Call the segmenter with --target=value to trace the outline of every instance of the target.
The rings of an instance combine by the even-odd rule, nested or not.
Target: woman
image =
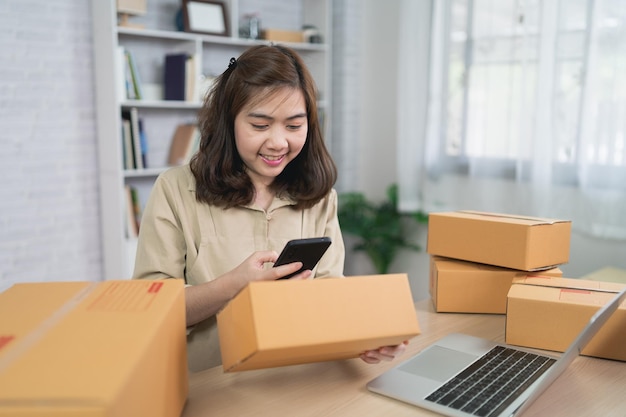
[[[344,246],[337,218],[337,194],[333,188],[337,175],[336,168],[325,146],[319,124],[314,80],[300,57],[291,49],[277,45],[251,47],[237,59],[232,58],[228,67],[216,80],[199,115],[201,138],[199,150],[187,166],[173,168],[160,175],[156,181],[142,219],[134,274],[135,278],[184,278],[188,285],[185,290],[189,367],[193,372],[221,364],[215,314],[250,281],[274,280],[296,271],[302,266],[299,262],[272,268],[280,250],[291,239],[328,236],[333,242],[313,272],[306,270],[289,279],[305,279],[313,277],[339,277],[343,275]],[[393,357],[404,349],[403,345],[363,353],[363,360],[373,363]]]

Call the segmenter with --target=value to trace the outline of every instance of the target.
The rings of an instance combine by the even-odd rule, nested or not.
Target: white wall
[[[354,106],[355,102],[361,102],[362,86],[361,70],[364,66],[361,47],[363,45],[361,31],[362,13],[361,0],[334,0],[333,7],[332,79],[333,83],[332,94],[332,112],[330,150],[340,173],[335,187],[339,190],[352,190],[357,186],[360,168],[358,157],[361,153],[360,112],[359,106]],[[341,138],[340,142],[332,138]]]
[[[0,291],[18,281],[67,280],[98,280],[101,276],[97,167],[92,74],[91,22],[88,2],[75,0],[2,0],[0,4],[0,284]]]
[[[364,6],[362,28],[362,54],[361,119],[362,125],[360,129],[362,142],[360,148],[359,161],[360,173],[358,177],[359,189],[365,190],[374,198],[383,198],[388,185],[396,180],[396,66],[398,50],[397,45],[398,1],[363,0]]]

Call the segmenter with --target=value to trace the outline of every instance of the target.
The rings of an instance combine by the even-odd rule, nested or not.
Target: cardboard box
[[[430,293],[436,312],[505,314],[507,306],[507,296],[513,280],[517,278],[525,278],[529,272],[470,262],[435,256],[431,256],[430,267]],[[562,271],[558,268],[541,271],[541,275],[557,277],[562,276]]]
[[[228,372],[350,358],[356,357],[364,351],[388,345],[396,345],[417,335],[420,331],[408,280],[406,273],[342,278],[334,278],[294,281],[252,282],[234,298],[217,316],[223,369]]]
[[[451,212],[431,213],[429,216],[428,227],[427,250],[429,254],[514,269],[529,271],[547,269],[568,262],[569,258],[571,230],[571,221],[544,219],[531,217],[470,211]]]
[[[508,295],[505,339],[508,344],[564,352],[597,310],[612,298],[623,288],[625,284],[566,278],[529,277],[514,281]],[[623,303],[609,319],[581,353],[590,356],[626,361],[626,303]]]
[[[156,416],[167,417],[180,416],[188,393],[184,290],[183,280],[126,280],[122,281],[31,283],[16,284],[0,294],[0,416],[68,416],[95,417]]]
[[[292,42],[297,43],[304,41],[303,31],[293,31],[274,29],[265,29],[261,31],[263,39],[271,41],[280,42]]]

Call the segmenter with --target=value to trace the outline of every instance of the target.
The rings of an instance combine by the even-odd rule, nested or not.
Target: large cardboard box
[[[611,299],[623,288],[625,284],[565,278],[528,277],[514,281],[508,295],[505,339],[508,344],[564,352],[597,310]],[[584,355],[626,361],[626,303],[623,303],[609,319],[581,353]]]
[[[364,351],[390,345],[396,345],[419,334],[419,326],[406,273],[355,277],[306,280],[287,280],[251,283],[234,298],[217,316],[223,369],[228,372],[350,358],[356,357]]]
[[[564,220],[545,219],[532,217],[471,211],[437,212],[429,215],[428,227],[427,250],[429,254],[521,270],[532,271],[551,268],[569,261],[571,222]]]
[[[431,256],[430,267],[430,293],[436,312],[505,314],[507,306],[507,296],[513,280],[517,278],[525,278],[529,272],[435,256]],[[541,275],[557,277],[562,276],[562,272],[558,267],[539,272]]]
[[[127,280],[123,281],[30,283],[16,284],[0,294],[0,416],[59,417],[63,416],[100,417],[154,416],[167,417],[180,416],[187,396],[188,384],[185,320],[184,287],[182,280]]]

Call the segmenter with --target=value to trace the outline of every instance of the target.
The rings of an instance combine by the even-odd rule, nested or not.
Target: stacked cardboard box
[[[626,284],[579,279],[536,277],[521,277],[514,280],[508,295],[505,339],[506,343],[521,346],[563,352],[597,311],[620,291]],[[581,353],[586,355],[610,359],[626,361],[626,303],[623,303],[593,338]]]
[[[620,283],[564,278],[558,266],[569,261],[571,222],[567,221],[481,212],[460,211],[456,212],[433,213],[429,217],[428,252],[431,256],[430,277],[430,293],[437,312],[494,313],[506,314],[505,342],[514,345],[563,352],[587,323],[592,315],[625,285]],[[581,353],[585,355],[618,360],[626,360],[626,334],[622,331],[626,326],[626,305],[622,305]]]
[[[513,279],[532,274],[537,275],[562,276],[558,265],[568,262],[569,256],[571,229],[570,221],[474,211],[432,212],[429,216],[427,250],[431,256],[430,279],[430,291],[436,311],[441,312],[493,313],[506,314],[507,294]]]
[[[437,312],[453,312],[476,313],[506,314],[507,295],[514,279],[527,277],[529,272],[453,259],[436,256],[431,256],[430,263],[430,274],[429,287],[432,300]],[[541,275],[559,277],[563,275],[559,267],[541,271]]]

